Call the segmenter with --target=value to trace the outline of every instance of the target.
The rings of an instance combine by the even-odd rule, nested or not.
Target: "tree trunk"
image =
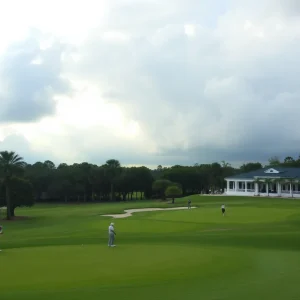
[[[124,192],[122,196],[122,200],[125,201],[126,201],[127,195],[128,194]]]
[[[11,206],[10,191],[8,184],[8,182],[6,182],[6,187],[5,185],[6,193],[6,198],[7,214],[7,220],[10,220],[11,218]]]
[[[176,203],[175,202],[175,199],[173,197],[172,199],[172,204]]]
[[[138,192],[136,190],[136,199],[134,200],[138,200]]]
[[[16,207],[13,205],[13,207],[12,205],[10,209],[11,217],[15,217],[15,211]]]
[[[112,183],[111,185],[111,201],[115,200],[114,199],[114,187]]]

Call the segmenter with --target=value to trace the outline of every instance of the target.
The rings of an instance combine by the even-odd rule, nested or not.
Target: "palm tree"
[[[8,152],[9,151],[4,151],[0,152],[0,169],[3,174],[4,184],[6,192],[7,217],[8,220],[12,219],[11,218],[11,211],[10,184],[10,180],[13,175],[19,174],[22,169],[24,168],[25,164],[22,157],[19,156],[19,155],[12,151]]]
[[[231,164],[226,162],[227,161],[222,160],[224,161],[221,161],[221,164],[222,168],[226,168],[231,167]]]

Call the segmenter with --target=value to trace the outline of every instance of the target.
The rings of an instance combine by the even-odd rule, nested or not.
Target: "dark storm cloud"
[[[53,96],[57,94],[64,94],[70,92],[69,82],[61,77],[62,65],[61,56],[65,48],[55,41],[48,49],[40,49],[40,42],[43,36],[33,33],[30,37],[23,41],[9,46],[5,54],[1,57],[0,74],[1,83],[0,84],[0,122],[27,122],[36,120],[44,116],[50,115],[55,112],[55,103]]]
[[[300,134],[298,129],[300,104],[300,90],[298,86],[300,55],[299,31],[300,21],[296,17],[298,10],[298,1],[263,0],[243,1],[238,0],[218,1],[145,0],[142,6],[139,0],[111,0],[109,13],[99,28],[92,30],[90,35],[78,48],[78,62],[68,60],[63,67],[73,79],[86,82],[100,89],[99,99],[116,104],[124,111],[124,117],[138,122],[142,133],[138,137],[130,140],[113,137],[113,133],[101,126],[81,131],[75,128],[68,129],[68,134],[60,140],[65,149],[74,149],[72,158],[100,163],[111,157],[118,159],[124,164],[141,164],[162,165],[202,163],[225,160],[232,163],[251,161],[265,161],[272,156],[297,156],[300,143]],[[37,41],[33,38],[21,46],[15,47],[6,56],[6,61],[11,61],[2,72],[9,80],[1,82],[1,102],[10,99],[1,109],[16,119],[20,118],[17,112],[12,110],[19,103],[27,102],[32,105],[31,114],[24,119],[37,118],[40,111],[45,114],[53,112],[53,94],[69,92],[68,84],[59,77],[62,70],[60,57],[63,50],[58,43],[43,51],[39,49]],[[29,62],[39,56],[45,61],[43,65],[30,65]],[[151,153],[146,150],[149,142]],[[25,80],[23,73],[29,74]],[[24,103],[22,113],[26,111]],[[14,107],[7,104],[14,103]]]
[[[184,31],[184,24],[166,24],[144,37],[134,35],[124,43],[107,43],[100,39],[95,43],[86,46],[80,68],[85,71],[85,75],[99,84],[109,100],[122,106],[130,116],[139,121],[142,128],[157,144],[160,155],[149,158],[168,164],[177,163],[190,164],[202,162],[228,160],[232,162],[248,160],[267,160],[270,156],[297,153],[297,147],[300,143],[300,136],[297,130],[298,111],[300,107],[297,79],[300,75],[297,67],[299,60],[298,52],[300,48],[299,42],[292,37],[296,35],[295,24],[281,21],[287,28],[279,38],[275,28],[279,21],[275,19],[262,19],[255,23],[254,33],[245,31],[244,26],[249,16],[242,14],[243,18],[238,15],[234,18],[223,16],[221,26],[216,31],[198,26],[194,27],[195,35],[188,37]],[[105,61],[91,64],[91,58],[96,55],[105,57]],[[263,38],[252,34],[258,34],[265,25]],[[233,26],[242,30],[235,32]],[[103,71],[98,70],[104,66]]]

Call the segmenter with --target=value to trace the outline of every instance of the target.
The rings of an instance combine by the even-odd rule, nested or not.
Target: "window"
[[[238,189],[245,189],[245,182],[238,182]]]
[[[247,182],[247,189],[250,190],[254,190],[255,188],[254,183],[252,182]]]

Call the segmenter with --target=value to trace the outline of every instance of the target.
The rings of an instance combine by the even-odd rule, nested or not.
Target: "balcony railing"
[[[245,191],[250,192],[255,192],[255,189],[246,189],[248,190],[242,189],[237,189],[238,192],[247,192]],[[234,192],[234,189],[233,190]]]

